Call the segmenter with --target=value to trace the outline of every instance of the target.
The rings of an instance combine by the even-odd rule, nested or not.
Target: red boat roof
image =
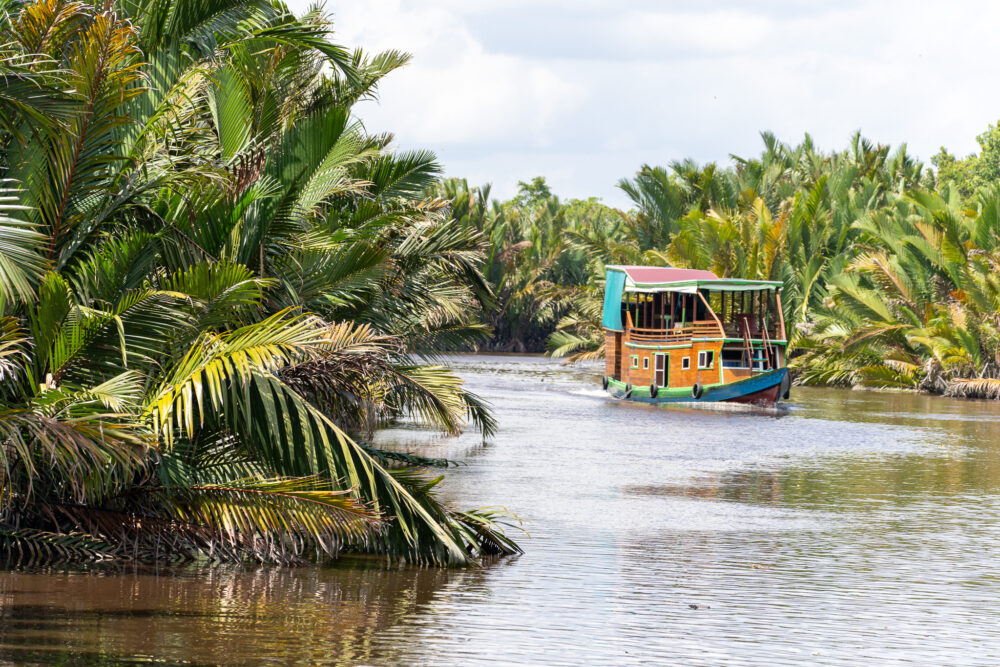
[[[635,285],[649,285],[698,280],[718,280],[717,276],[708,270],[685,269],[666,267],[632,266],[618,266],[629,278]]]

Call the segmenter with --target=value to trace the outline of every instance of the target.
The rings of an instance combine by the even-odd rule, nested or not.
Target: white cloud
[[[382,104],[375,109],[361,109],[362,115],[371,123],[383,121],[407,143],[428,142],[434,146],[465,145],[483,143],[506,146],[512,137],[527,147],[542,149],[550,145],[548,134],[554,122],[580,100],[585,89],[580,83],[562,78],[547,64],[486,50],[457,15],[441,7],[407,7],[401,2],[389,0],[354,7],[336,12],[336,21],[340,38],[373,51],[385,48],[399,48],[415,54],[415,63],[385,80],[381,89]]]
[[[414,53],[414,63],[384,81],[380,103],[358,110],[371,129],[395,131],[400,146],[435,149],[450,175],[468,175],[473,182],[492,181],[499,197],[512,194],[517,182],[542,173],[563,197],[598,195],[615,204],[626,204],[613,185],[645,163],[663,164],[689,156],[701,161],[727,161],[729,153],[753,154],[760,150],[759,131],[770,130],[786,141],[796,141],[808,130],[824,149],[843,148],[854,129],[884,144],[908,142],[911,152],[927,160],[942,144],[963,155],[976,149],[975,135],[1000,116],[1000,88],[993,85],[994,63],[1000,62],[1000,41],[994,38],[1000,6],[970,2],[842,2],[831,5],[794,0],[763,3],[716,3],[701,12],[690,3],[643,0],[614,4],[597,0],[553,1],[376,0],[364,3],[331,5],[340,41],[372,51],[395,47]]]
[[[672,51],[690,51],[716,54],[744,52],[749,49],[766,47],[774,32],[774,22],[765,17],[746,13],[741,10],[673,13],[646,10],[642,11],[627,11],[615,22],[616,42],[641,52],[668,49]]]

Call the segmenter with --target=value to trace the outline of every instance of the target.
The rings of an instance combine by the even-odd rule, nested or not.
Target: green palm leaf
[[[46,238],[39,230],[38,225],[19,219],[10,214],[28,210],[20,204],[19,190],[9,187],[2,187],[0,191],[0,302],[32,299],[41,275],[47,265],[44,258],[38,249],[43,246]],[[0,182],[10,184],[10,180]]]

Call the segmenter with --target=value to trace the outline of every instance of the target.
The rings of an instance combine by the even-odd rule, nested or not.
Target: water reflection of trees
[[[750,466],[699,477],[683,484],[629,487],[630,493],[722,500],[754,504],[852,510],[876,498],[897,503],[919,502],[935,496],[944,499],[970,493],[996,493],[1000,488],[1000,425],[993,403],[944,399],[910,394],[851,392],[846,399],[843,391],[809,390],[809,407],[796,412],[797,416],[822,419],[834,425],[827,442],[802,442],[803,454],[763,466]],[[866,423],[886,426],[865,434],[872,438],[871,446],[858,448],[857,442],[839,452],[836,424],[843,422]],[[820,454],[811,457],[807,452],[816,445]],[[884,445],[875,440],[884,436],[888,442]]]
[[[700,478],[688,484],[630,488],[632,492],[641,495],[665,495],[730,501],[753,504],[777,505],[834,510],[841,508],[848,510],[873,499],[883,499],[898,503],[926,501],[929,497],[945,498],[975,492],[995,492],[1000,486],[1000,441],[990,450],[968,452],[964,455],[950,455],[938,453],[919,455],[900,455],[881,458],[825,457],[820,466],[793,465],[777,468],[735,470]]]
[[[196,664],[282,662],[335,665],[393,661],[392,648],[378,645],[374,638],[389,628],[423,612],[442,587],[467,585],[482,572],[429,569],[387,569],[381,561],[377,566],[328,569],[192,569],[170,570],[99,568],[86,571],[3,572],[0,576],[0,661],[52,663],[66,660],[113,664],[120,659],[154,658]]]

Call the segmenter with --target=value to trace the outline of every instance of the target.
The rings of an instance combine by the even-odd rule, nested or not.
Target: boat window
[[[643,367],[644,371],[649,369],[649,358],[644,356],[643,361]]]
[[[724,349],[722,352],[722,361],[723,367],[730,368],[747,368],[745,349]]]
[[[714,351],[710,350],[704,350],[699,352],[698,365],[700,369],[712,368],[714,361]]]
[[[636,355],[631,355],[631,367],[634,369],[638,369],[639,365],[638,364],[638,356]]]
[[[683,357],[681,367],[685,370],[690,368],[690,357]]]

